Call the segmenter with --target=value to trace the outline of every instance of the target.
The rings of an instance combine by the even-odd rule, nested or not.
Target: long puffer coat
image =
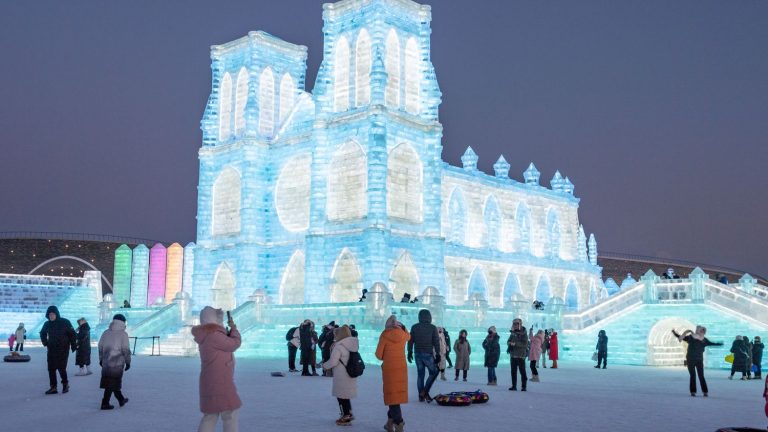
[[[733,342],[730,352],[734,354],[733,368],[737,371],[746,371],[748,366],[747,367],[748,357],[747,352],[747,348],[743,340],[738,339]]]
[[[91,353],[90,330],[89,323],[85,322],[77,328],[77,338],[76,365],[81,367],[91,365]]]
[[[462,341],[459,337],[454,343],[453,350],[455,354],[455,359],[454,366],[455,370],[468,370],[470,366],[470,360],[471,348],[467,339]]]
[[[391,405],[406,404],[408,401],[408,370],[406,362],[405,349],[406,342],[410,339],[410,335],[407,330],[399,328],[391,328],[384,330],[380,336],[375,355],[378,359],[382,361],[382,370],[384,401],[384,405]]]
[[[322,365],[326,369],[332,369],[333,375],[332,396],[343,399],[351,399],[357,396],[357,378],[353,378],[348,375],[345,364],[348,364],[350,352],[357,352],[359,348],[358,338],[348,336],[336,342],[333,346],[329,360]]]
[[[231,330],[229,336],[223,326],[215,323],[207,323],[192,328],[191,332],[199,348],[201,365],[199,386],[200,402],[200,411],[206,414],[211,414],[234,410],[240,408],[242,404],[237,392],[234,380],[235,357],[233,353],[241,346],[241,336],[236,328]]]
[[[543,335],[537,334],[533,336],[530,340],[530,348],[528,360],[532,361],[539,361],[542,353]]]
[[[445,370],[447,361],[446,362],[447,353],[450,351],[446,343],[444,335],[444,328],[442,333],[440,328],[438,328],[439,342],[439,346],[440,348],[438,353],[440,357],[440,361],[437,365],[438,369],[442,371]]]
[[[56,318],[53,322],[49,320],[45,322],[41,330],[40,335],[41,342],[47,349],[47,355],[48,369],[66,369],[68,361],[69,350],[75,351],[76,347],[76,336],[73,328],[69,320],[60,317],[60,314],[56,306],[51,306],[47,309],[46,318],[51,313],[55,314]]]
[[[484,367],[489,367],[493,368],[497,367],[500,357],[500,336],[495,332],[491,335],[490,335],[483,340],[482,346],[485,351],[484,362]]]
[[[124,370],[126,366],[130,367],[131,359],[131,352],[129,346],[129,338],[126,332],[126,322],[119,320],[113,320],[110,324],[108,329],[101,336],[98,343],[99,361],[102,368],[102,374],[100,384],[100,388],[114,391],[122,389],[122,378]]]
[[[557,332],[553,332],[550,338],[550,342],[549,353],[548,352],[549,359],[554,361],[558,360],[559,355],[558,354],[559,345],[558,344],[558,337]]]

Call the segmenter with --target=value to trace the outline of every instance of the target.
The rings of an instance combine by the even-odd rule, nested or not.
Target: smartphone
[[[231,320],[231,315],[230,311],[226,311],[227,319],[228,322],[232,321]]]

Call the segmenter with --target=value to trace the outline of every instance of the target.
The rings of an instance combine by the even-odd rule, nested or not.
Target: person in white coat
[[[26,330],[23,322],[20,322],[15,332],[15,336],[16,342],[15,349],[14,351],[18,352],[19,350],[23,352],[24,343],[26,338]]]
[[[99,363],[102,368],[102,375],[100,383],[100,388],[104,389],[104,393],[101,406],[101,410],[110,410],[115,408],[109,403],[113,392],[121,408],[130,400],[122,395],[122,380],[123,372],[130,369],[131,361],[131,353],[129,345],[129,338],[126,332],[126,317],[121,314],[116,314],[108,329],[101,336],[98,343]]]
[[[346,370],[346,366],[349,362],[350,352],[357,352],[359,348],[358,338],[352,337],[351,329],[347,325],[334,329],[334,343],[329,360],[323,364],[323,368],[333,372],[332,395],[337,398],[340,409],[341,416],[336,422],[337,425],[349,425],[354,418],[351,411],[351,399],[357,397],[357,378],[350,377]]]
[[[439,347],[440,362],[437,365],[440,372],[440,379],[444,381],[446,380],[445,373],[448,348],[446,341],[445,334],[445,329],[442,327],[438,327]]]

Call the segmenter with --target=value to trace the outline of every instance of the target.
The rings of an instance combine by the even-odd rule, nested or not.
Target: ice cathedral
[[[442,95],[430,57],[431,7],[408,0],[346,0],[323,5],[324,35],[323,58],[312,93],[305,90],[307,48],[259,31],[211,49],[213,87],[202,120],[203,143],[199,153],[200,165],[193,298],[195,305],[211,304],[230,310],[245,302],[256,289],[264,291],[272,304],[357,302],[363,289],[381,281],[396,300],[406,293],[417,297],[429,286],[437,288],[449,305],[461,305],[472,299],[482,299],[494,308],[502,308],[512,297],[545,302],[556,296],[572,311],[595,301],[603,289],[594,236],[587,238],[578,218],[578,203],[571,180],[556,171],[548,188],[540,184],[540,174],[532,162],[519,181],[509,177],[510,165],[500,155],[491,176],[477,169],[478,156],[468,147],[458,168],[442,161],[442,126],[438,115]]]

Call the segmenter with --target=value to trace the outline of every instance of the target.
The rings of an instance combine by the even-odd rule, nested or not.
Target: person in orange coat
[[[404,422],[400,405],[408,403],[408,373],[405,354],[405,345],[411,337],[404,325],[397,321],[396,317],[392,315],[386,320],[385,329],[380,336],[376,352],[376,357],[383,362],[382,367],[384,402],[389,407],[387,424],[383,427],[389,432],[402,432],[404,428]]]
[[[551,368],[553,369],[557,368],[558,352],[558,337],[557,332],[552,329],[550,331],[551,334],[550,339],[549,358],[552,362]]]

